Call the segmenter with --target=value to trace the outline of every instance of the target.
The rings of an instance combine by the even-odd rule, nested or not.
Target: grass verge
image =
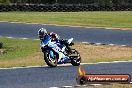
[[[16,38],[11,39],[2,37],[0,37],[0,41],[2,41],[4,45],[5,46],[1,49],[0,50],[1,51],[0,56],[0,67],[11,67],[22,66],[35,65],[39,65],[43,64],[41,60],[42,60],[41,52],[39,46],[39,41],[34,40],[30,39],[22,40],[24,39],[14,39]]]
[[[132,28],[132,12],[130,11],[114,11],[110,12],[102,11],[96,11],[94,12],[1,12],[0,15],[0,21],[8,21],[19,22],[36,23],[53,24],[67,25],[82,26],[99,27],[108,27],[125,28]],[[125,16],[125,20],[124,18]]]
[[[29,39],[24,40],[22,39],[12,39],[1,37],[0,36],[0,41],[2,41],[4,45],[4,46],[0,51],[4,52],[5,53],[0,53],[0,67],[9,67],[24,66],[39,65],[43,65],[46,63],[43,60],[43,55],[39,47],[39,43],[40,41]],[[80,52],[82,59],[82,63],[91,63],[107,61],[112,61],[119,60],[117,61],[124,60],[132,60],[132,47],[128,47],[114,46],[102,45],[98,46],[94,45],[87,45],[79,43],[74,43],[76,44],[72,47],[76,49]]]

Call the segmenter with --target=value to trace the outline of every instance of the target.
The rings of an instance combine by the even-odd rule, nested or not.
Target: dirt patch
[[[94,63],[95,62],[110,61],[113,61],[118,60],[116,61],[125,60],[132,60],[132,47],[128,47],[116,46],[100,45],[93,45],[79,44],[75,44],[74,48],[76,48],[80,53],[82,58],[82,62],[88,62],[86,63],[90,62]]]
[[[36,53],[26,57],[14,59],[12,60],[0,60],[0,67],[12,67],[23,66],[21,67],[29,66],[40,65],[44,65],[45,63],[43,59],[43,54],[39,52],[37,53]]]
[[[75,43],[76,44],[72,47],[78,50],[81,55],[82,59],[82,63],[88,63],[103,62],[117,61],[121,61],[124,60],[122,61],[132,60],[132,47],[128,47],[116,46],[100,45],[89,45],[78,43],[77,44]],[[11,60],[0,60],[0,67],[11,67],[22,66],[41,65],[45,65],[44,56],[43,58],[43,53],[41,51],[37,51],[37,52],[29,56],[24,57],[20,58],[18,58]],[[3,53],[3,50],[2,51]]]

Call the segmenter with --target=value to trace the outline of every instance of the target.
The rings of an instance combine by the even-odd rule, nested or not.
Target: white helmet
[[[38,35],[40,39],[42,39],[46,36],[44,35],[47,35],[47,30],[44,28],[40,28],[38,32]]]

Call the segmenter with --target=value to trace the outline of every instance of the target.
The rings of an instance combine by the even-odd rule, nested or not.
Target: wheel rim
[[[75,61],[73,62],[80,63],[81,62],[80,59],[81,58],[79,53],[75,50],[74,49],[73,54],[77,54],[77,57],[73,59]]]
[[[78,63],[82,62],[80,61],[80,57],[75,58],[74,59],[73,58],[74,62]]]
[[[51,57],[50,54],[47,53],[48,59],[50,63],[56,65],[57,60]]]

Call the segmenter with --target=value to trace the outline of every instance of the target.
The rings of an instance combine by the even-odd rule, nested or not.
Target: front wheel
[[[54,53],[54,58],[50,56],[52,55],[49,54],[49,50],[43,52],[44,54],[44,59],[47,65],[51,67],[56,67],[57,65],[57,57]]]
[[[78,51],[74,49],[71,49],[73,56],[71,58],[71,64],[74,66],[79,66],[81,62],[81,57]]]

